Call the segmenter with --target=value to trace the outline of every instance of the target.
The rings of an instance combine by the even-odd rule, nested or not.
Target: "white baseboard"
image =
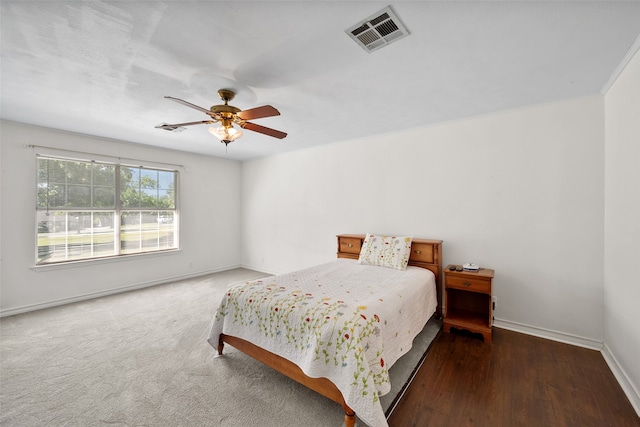
[[[0,310],[0,317],[4,317],[42,309],[54,307],[67,304],[106,296],[110,295],[144,288],[157,285],[169,283],[180,280],[185,280],[209,274],[216,273],[238,268],[244,268],[239,265],[235,265],[225,267],[197,272],[146,282],[120,287],[97,292],[90,293],[34,304],[19,307]]]
[[[617,360],[605,343],[601,352],[606,362],[613,373],[628,399],[639,417],[640,417],[640,393],[629,379],[627,374],[617,361]]]
[[[546,329],[507,320],[494,318],[493,326],[498,328],[510,330],[555,341],[561,342],[577,346],[600,351],[603,346],[603,342],[589,338]]]
[[[250,270],[256,271],[261,273],[265,273],[265,275],[268,275],[273,276],[282,274],[284,273],[280,272],[265,270],[264,268],[256,267],[244,264],[240,264],[240,268],[244,268]]]

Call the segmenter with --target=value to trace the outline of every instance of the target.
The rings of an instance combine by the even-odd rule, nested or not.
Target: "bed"
[[[208,341],[222,355],[226,343],[343,406],[346,427],[355,427],[356,411],[359,418],[371,427],[386,427],[387,421],[378,398],[390,390],[388,369],[404,354],[410,350],[414,336],[419,334],[431,316],[441,316],[442,241],[404,237],[346,234],[338,236],[337,260],[290,273],[237,284],[230,287],[218,307],[212,323]]]

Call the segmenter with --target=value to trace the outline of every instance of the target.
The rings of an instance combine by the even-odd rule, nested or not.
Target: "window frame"
[[[164,254],[180,250],[180,209],[179,205],[180,185],[180,173],[178,168],[152,166],[143,166],[138,163],[120,162],[88,159],[83,156],[63,156],[44,154],[36,154],[36,175],[35,232],[34,259],[36,268],[72,265],[70,264],[110,260],[117,260],[127,257],[143,256]],[[114,179],[113,188],[114,196],[113,207],[94,207],[94,188],[107,186],[94,184],[93,179],[87,184],[90,188],[90,207],[49,207],[47,196],[47,206],[43,207],[40,202],[41,187],[40,166],[40,160],[54,161],[77,162],[89,164],[101,164],[113,167]],[[70,249],[68,243],[64,243],[65,258],[51,261],[41,257],[39,243],[41,236],[40,228],[42,224],[41,217],[42,212],[64,213],[60,215],[66,220],[71,213],[75,212],[91,215],[93,224],[93,215],[100,212],[113,216],[113,232],[108,234],[113,238],[113,252],[105,255],[94,256],[93,225],[91,225],[91,240],[87,244],[91,245],[91,256],[74,257],[68,258]],[[143,188],[139,184],[137,189],[141,202],[137,207],[131,206],[124,207],[120,196],[127,188],[122,186],[121,173],[124,168],[138,169],[138,177],[143,176],[143,171],[151,171],[157,174],[164,172],[172,173],[173,188],[170,183],[167,189],[160,188],[160,175],[155,182],[155,190],[158,194],[162,191],[172,192],[173,207],[152,206],[142,206],[143,194],[139,191]],[[127,249],[123,247],[125,236],[127,232],[123,230],[122,215],[126,213],[136,212],[140,216],[150,212],[157,216],[157,234],[161,234],[160,218],[166,218],[165,213],[170,213],[173,220],[168,238],[169,246],[162,246],[159,241],[155,247],[145,247],[142,240],[136,250]],[[68,242],[71,230],[65,222],[64,239]],[[142,238],[144,225],[140,221],[139,233]],[[68,189],[68,171],[65,177],[65,190]],[[47,187],[51,184],[47,170]],[[158,195],[155,200],[160,200]]]

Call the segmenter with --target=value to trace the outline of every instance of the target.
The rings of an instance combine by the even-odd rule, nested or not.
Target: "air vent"
[[[344,31],[353,39],[353,40],[367,52],[372,52],[404,37],[410,34],[404,26],[391,8],[391,5],[387,7],[366,19]]]

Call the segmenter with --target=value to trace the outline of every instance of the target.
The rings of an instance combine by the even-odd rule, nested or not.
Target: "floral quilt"
[[[215,314],[208,340],[215,349],[221,333],[245,339],[296,364],[309,377],[326,377],[334,383],[360,419],[372,427],[387,427],[387,422],[378,397],[390,391],[388,370],[398,358],[410,350],[412,342],[434,312],[437,304],[434,274],[425,268],[409,267],[405,271],[376,266],[358,264],[355,260],[339,259],[328,263],[291,273],[237,284],[228,289]]]

